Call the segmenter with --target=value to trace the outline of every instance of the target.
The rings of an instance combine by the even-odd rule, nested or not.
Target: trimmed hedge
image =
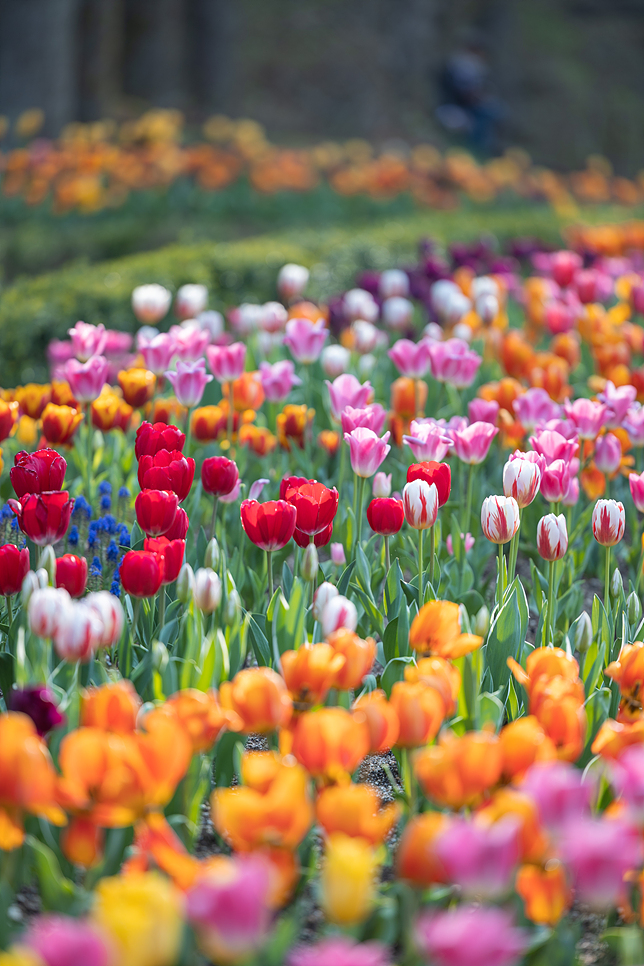
[[[137,325],[130,306],[131,289],[142,283],[158,282],[173,290],[187,282],[199,282],[209,286],[211,307],[219,309],[245,301],[263,301],[275,296],[275,277],[280,266],[289,260],[312,267],[311,295],[323,299],[352,285],[357,271],[367,268],[379,269],[415,260],[418,240],[430,236],[442,242],[475,238],[483,232],[496,234],[500,239],[518,235],[535,235],[554,242],[558,239],[563,221],[551,210],[543,206],[523,205],[421,213],[402,220],[376,224],[371,228],[292,231],[231,242],[175,246],[92,265],[73,265],[47,275],[19,280],[4,290],[0,297],[0,385],[10,387],[25,381],[47,381],[46,347],[52,337],[65,338],[67,329],[80,319],[118,329],[134,331]],[[595,222],[633,218],[632,210],[596,208],[583,216]]]

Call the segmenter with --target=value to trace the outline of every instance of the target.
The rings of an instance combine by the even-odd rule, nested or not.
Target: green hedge
[[[462,209],[451,212],[427,212],[397,221],[375,223],[372,228],[292,231],[227,243],[206,243],[171,247],[88,266],[71,265],[51,274],[18,280],[0,294],[0,385],[8,387],[27,381],[47,379],[45,355],[49,339],[66,337],[67,329],[80,319],[132,332],[137,326],[129,304],[132,288],[142,283],[159,282],[174,290],[185,282],[200,282],[209,286],[211,307],[222,308],[244,301],[262,301],[275,296],[275,277],[280,266],[287,261],[299,262],[312,268],[311,294],[322,299],[351,285],[357,271],[369,267],[378,269],[414,260],[419,239],[430,235],[444,242],[472,239],[487,231],[502,239],[516,235],[536,235],[554,242],[558,239],[562,222],[545,206],[522,206]],[[634,212],[614,209],[593,209],[589,217],[594,221],[632,218]]]

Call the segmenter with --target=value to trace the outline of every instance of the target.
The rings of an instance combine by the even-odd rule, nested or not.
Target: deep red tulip
[[[43,736],[53,729],[66,722],[66,717],[59,710],[55,702],[55,697],[51,690],[42,684],[27,686],[21,689],[11,689],[5,696],[9,711],[25,714],[32,719],[39,735]]]
[[[195,459],[185,457],[179,450],[170,451],[161,450],[153,455],[143,455],[139,462],[138,479],[141,490],[148,489],[171,490],[177,494],[180,503],[186,498],[190,491],[194,476],[195,468]]]
[[[0,546],[0,595],[7,596],[20,592],[25,577],[30,568],[30,559],[28,547],[20,551],[13,543]]]
[[[72,554],[65,554],[56,560],[55,584],[57,588],[64,588],[74,598],[80,597],[84,594],[87,583],[88,567],[86,558]]]
[[[163,536],[169,541],[180,540],[185,540],[189,527],[189,519],[187,513],[182,507],[178,507],[174,522],[171,527]]]
[[[168,540],[165,536],[155,538],[147,538],[144,542],[144,550],[149,552],[154,553],[163,558],[163,565],[164,573],[162,583],[166,585],[171,583],[177,579],[183,563],[185,551],[185,540],[181,539]]]
[[[284,500],[287,489],[298,486],[305,483],[313,482],[304,477],[291,476],[282,478],[280,484],[279,495],[279,499]]]
[[[422,479],[428,483],[436,485],[438,494],[438,503],[439,507],[444,505],[449,498],[451,487],[451,470],[449,464],[432,461],[425,461],[410,466],[407,472],[407,481],[408,483],[418,479]]]
[[[138,523],[141,529],[146,535],[155,537],[163,535],[169,531],[174,522],[178,506],[177,494],[169,490],[144,489],[137,496],[135,502],[135,510]]]
[[[64,536],[68,528],[74,501],[70,499],[68,491],[54,491],[37,494],[26,494],[18,501],[14,499],[7,501],[11,508],[18,518],[21,530],[35,543],[40,546],[57,543]]]
[[[67,465],[66,460],[53,449],[46,448],[38,450],[32,454],[22,451],[17,453],[14,459],[15,464],[10,471],[10,477],[11,483],[18,498],[26,494],[60,490],[63,484]]]
[[[120,571],[120,578],[123,589],[132,596],[141,598],[154,596],[160,588],[164,577],[164,558],[160,555],[147,551],[128,551],[122,561]]]
[[[232,492],[239,478],[238,468],[235,462],[225,457],[210,457],[203,461],[201,472],[201,478],[204,491],[217,497],[225,496]]]
[[[325,529],[315,534],[312,540],[317,548],[322,547],[327,545],[331,538],[333,531],[333,521]],[[302,548],[306,548],[311,541],[311,536],[307,533],[297,528],[294,531],[293,538],[296,544]]]
[[[283,500],[260,503],[254,500],[243,500],[240,509],[241,521],[244,530],[251,541],[263,550],[272,551],[282,549],[293,536],[297,515],[295,507]]]
[[[161,450],[176,451],[182,451],[185,441],[185,434],[175,426],[159,422],[152,424],[144,421],[138,428],[135,443],[135,455],[138,461],[145,455],[153,456]]]
[[[367,507],[367,518],[372,531],[384,536],[390,536],[396,533],[401,529],[404,519],[403,501],[393,498],[374,498]]]
[[[283,499],[295,506],[297,513],[296,528],[306,534],[314,535],[327,529],[332,523],[338,509],[338,492],[335,488],[331,489],[314,480],[287,485]]]

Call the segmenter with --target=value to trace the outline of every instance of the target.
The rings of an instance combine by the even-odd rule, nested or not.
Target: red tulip
[[[21,550],[13,544],[6,544],[0,547],[0,595],[7,596],[20,592],[25,577],[30,568],[30,557],[28,548]]]
[[[338,509],[338,492],[335,488],[331,489],[314,480],[287,485],[283,499],[295,507],[297,512],[296,528],[305,534],[314,535],[327,529],[332,523]]]
[[[225,457],[211,457],[204,459],[201,470],[201,478],[204,491],[217,497],[226,496],[232,492],[239,478],[238,468],[235,462]]]
[[[164,571],[162,583],[165,585],[169,584],[176,580],[181,569],[183,562],[185,550],[185,540],[181,539],[168,540],[165,536],[155,538],[146,538],[144,542],[144,550],[149,552],[154,553],[163,558],[163,569]]]
[[[178,507],[174,522],[171,527],[163,536],[169,541],[180,540],[185,540],[189,527],[189,518],[184,508]]]
[[[68,527],[74,502],[69,496],[68,491],[53,491],[37,494],[26,494],[19,501],[11,499],[8,503],[18,519],[21,530],[39,546],[57,543],[65,534]]]
[[[403,501],[393,498],[374,498],[367,507],[367,518],[372,531],[384,536],[390,536],[396,533],[401,529],[404,519]]]
[[[289,476],[282,479],[280,483],[279,495],[279,499],[284,500],[286,497],[286,491],[291,487],[296,487],[302,484],[311,482],[307,478],[294,476]]]
[[[161,450],[176,451],[182,451],[185,441],[185,435],[175,426],[159,422],[152,424],[144,421],[137,430],[135,445],[135,455],[138,461],[145,455],[153,456]]]
[[[190,491],[194,476],[195,468],[195,461],[191,458],[187,458],[178,450],[171,451],[159,450],[155,455],[143,455],[139,461],[138,480],[141,490],[148,489],[171,490],[176,493],[180,503],[186,498]]]
[[[154,596],[160,588],[164,575],[164,558],[160,555],[147,551],[128,551],[122,561],[120,571],[120,578],[123,589],[132,596],[141,598]]]
[[[178,499],[176,493],[166,490],[144,489],[137,496],[135,502],[135,510],[138,524],[147,536],[160,536],[169,531],[175,520],[178,504]]]
[[[60,490],[63,484],[67,465],[65,459],[52,449],[46,448],[38,450],[32,454],[22,451],[17,453],[14,459],[15,464],[10,471],[10,477],[11,483],[18,498],[26,494],[37,493],[48,491]]]
[[[431,485],[432,483],[436,485],[438,494],[438,503],[439,507],[444,505],[449,498],[451,487],[451,470],[449,464],[432,461],[426,461],[409,466],[407,473],[407,481],[408,483],[418,479],[422,479]]]
[[[57,588],[64,588],[74,598],[80,597],[84,594],[87,583],[88,567],[86,558],[72,554],[65,554],[56,560],[55,584]]]
[[[254,500],[243,500],[240,509],[241,521],[244,530],[251,541],[263,550],[272,551],[282,549],[292,537],[294,532],[297,514],[295,507],[283,500],[260,503]]]
[[[313,540],[316,547],[322,547],[327,545],[331,538],[333,531],[333,521],[325,529],[315,534]],[[301,530],[296,527],[294,531],[293,538],[296,544],[305,549],[311,541],[311,536],[307,533]]]

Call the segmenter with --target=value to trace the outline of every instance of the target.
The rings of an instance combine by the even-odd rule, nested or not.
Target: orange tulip
[[[257,371],[243,373],[238,379],[233,381],[233,407],[238,413],[247,410],[258,411],[265,399],[264,391]],[[228,402],[229,394],[229,384],[225,383],[222,387],[223,398]]]
[[[502,773],[505,780],[520,779],[530,766],[537,761],[551,760],[556,758],[556,750],[553,744],[534,715],[529,715],[518,719],[502,728],[499,737],[503,759]]]
[[[500,431],[500,442],[502,447],[511,449],[519,447],[526,434],[525,429],[518,419],[514,418],[506,409],[500,409],[498,414],[497,421]]]
[[[245,424],[240,427],[239,434],[239,445],[246,446],[253,452],[260,457],[270,454],[276,447],[278,442],[277,437],[266,428],[248,424]]]
[[[376,644],[372,638],[362,639],[356,634],[346,629],[340,629],[328,635],[328,643],[336,654],[344,655],[345,661],[336,673],[335,686],[341,690],[350,690],[358,687],[367,673],[371,670],[376,654]]]
[[[391,748],[396,744],[400,728],[398,717],[394,708],[387,700],[384,691],[377,690],[370,692],[365,692],[354,702],[352,709],[364,713],[369,734],[370,743],[369,754],[377,754]]]
[[[425,744],[436,736],[446,715],[446,705],[440,692],[420,681],[413,683],[402,681],[394,684],[391,694],[390,702],[399,720],[400,729],[396,743],[397,747],[414,748]]]
[[[43,434],[48,443],[56,445],[70,445],[78,427],[84,418],[83,414],[76,409],[66,406],[59,406],[49,402],[42,413],[42,424]]]
[[[311,775],[332,780],[343,780],[347,773],[352,773],[369,751],[369,733],[364,715],[359,712],[350,713],[342,708],[334,707],[307,712],[300,716],[295,725],[293,736],[292,752],[297,759]]]
[[[18,419],[18,402],[8,402],[0,398],[0,442],[7,438],[11,433]]]
[[[24,840],[23,818],[25,813],[40,816],[57,825],[65,825],[66,818],[56,798],[56,776],[46,744],[38,734],[31,718],[20,713],[8,712],[0,716],[0,850],[11,851],[20,846]]]
[[[574,332],[565,332],[557,335],[552,341],[552,352],[566,361],[570,369],[573,370],[578,366],[581,359],[580,344],[579,336]]]
[[[563,865],[557,860],[549,860],[543,868],[533,865],[523,865],[518,870],[515,883],[516,890],[524,902],[526,917],[536,924],[554,927],[572,903],[572,892],[567,882]]]
[[[338,433],[331,430],[322,430],[318,435],[318,444],[332,457],[338,450],[340,443],[340,437]]]
[[[583,750],[587,721],[584,705],[584,687],[582,681],[571,681],[562,677],[556,677],[549,679],[542,677],[536,682],[531,695],[531,708],[545,732],[557,749],[557,758],[568,761],[576,761]]]
[[[419,659],[416,665],[409,665],[405,670],[405,681],[412,683],[420,682],[435,689],[440,693],[445,705],[446,715],[450,715],[454,712],[461,685],[461,676],[459,670],[438,655]]]
[[[326,322],[328,321],[328,308],[325,306],[318,306],[311,302],[307,301],[300,301],[291,306],[288,311],[288,318],[307,318],[311,321],[314,322],[321,318]]]
[[[519,380],[528,378],[534,366],[535,353],[533,348],[526,340],[523,334],[517,329],[510,329],[503,339],[501,347],[501,362],[508,375]]]
[[[119,429],[126,433],[129,428],[133,413],[133,409],[122,398],[111,391],[105,389],[101,394],[91,405],[91,415],[92,425],[104,432],[108,432],[115,429]]]
[[[237,673],[232,682],[223,682],[220,688],[219,697],[223,710],[236,712],[242,723],[241,731],[247,732],[267,733],[286,726],[290,721],[293,708],[291,698],[283,679],[272,669],[265,667],[244,669]]]
[[[130,368],[132,369],[119,371],[117,378],[126,403],[134,408],[140,408],[152,399],[156,385],[156,375],[145,368]]]
[[[493,400],[498,402],[501,410],[504,410],[513,415],[514,411],[513,402],[525,392],[524,388],[518,380],[508,376],[496,382],[487,383],[479,388],[478,393],[480,397],[489,401]]]
[[[219,834],[237,851],[248,851],[267,845],[295,849],[307,833],[313,820],[313,807],[307,790],[308,778],[304,769],[290,759],[281,760],[272,752],[254,752],[243,755],[242,772],[243,785],[215,790],[211,797],[212,821]]]
[[[71,408],[79,408],[78,403],[73,394],[69,385],[66,381],[60,381],[52,380],[51,387],[51,402],[57,406],[68,406]]]
[[[173,693],[165,703],[164,710],[173,713],[191,741],[193,753],[199,753],[207,751],[214,745],[220,735],[225,729],[236,730],[241,726],[241,719],[232,711],[223,711],[219,704],[216,692],[212,690],[205,692],[190,688]]]
[[[580,473],[580,482],[583,490],[588,499],[594,501],[603,496],[606,490],[606,480],[604,475],[593,462]]]
[[[445,883],[448,879],[442,862],[434,850],[435,840],[445,831],[449,821],[448,816],[443,813],[429,811],[412,817],[405,827],[399,845],[396,856],[396,867],[398,876],[409,881],[415,886],[424,888],[436,883]]]
[[[542,677],[548,679],[559,676],[571,681],[577,681],[579,677],[579,666],[576,660],[568,655],[561,648],[536,648],[528,655],[525,671],[513,658],[508,658],[507,663],[517,681],[524,687],[530,698],[537,682]]]
[[[489,803],[475,814],[477,821],[493,824],[508,816],[516,817],[520,822],[519,834],[520,860],[527,862],[537,862],[542,859],[547,845],[547,839],[539,824],[539,819],[536,805],[530,796],[511,788],[503,788],[496,791]]]
[[[137,718],[142,702],[130,680],[124,679],[97,687],[90,687],[82,693],[81,701],[80,724],[84,727],[123,734],[135,732]]]
[[[414,380],[408,377],[400,377],[391,384],[390,395],[390,402],[391,408],[396,415],[405,419],[414,419],[419,412],[424,412],[427,399],[427,383],[423,380]]]
[[[390,803],[381,808],[380,797],[370,785],[350,783],[326,788],[319,794],[316,804],[316,814],[317,820],[327,833],[341,832],[352,837],[360,837],[375,845],[383,842],[395,824],[399,816],[398,806],[394,803]]]
[[[131,856],[121,868],[121,874],[150,871],[156,866],[173,880],[174,884],[183,891],[189,889],[201,875],[206,872],[207,862],[201,862],[189,853],[162,813],[152,812],[136,824],[135,837]],[[228,861],[222,856],[216,856],[215,860]]]
[[[305,435],[314,418],[315,410],[308,409],[306,405],[287,404],[281,413],[277,414],[277,437],[282,448],[290,451],[291,441],[300,448],[304,448]]]
[[[483,638],[473,634],[461,634],[459,605],[448,601],[434,600],[424,605],[414,619],[410,628],[409,643],[413,649],[423,654],[432,653],[448,659],[457,658],[482,646]]]
[[[608,718],[601,726],[591,746],[592,753],[608,759],[617,759],[624,750],[631,745],[644,743],[644,720],[642,719],[629,723],[622,723]]]
[[[297,711],[309,710],[313,705],[321,704],[335,681],[336,677],[346,663],[345,658],[325,642],[312,645],[302,645],[297,651],[291,650],[284,652],[281,660],[283,676]]]
[[[60,843],[64,856],[73,864],[85,868],[89,868],[97,864],[103,856],[105,833],[92,819],[78,814],[72,817],[67,827],[61,832]]]
[[[434,800],[437,804],[457,810],[467,805],[474,805],[488,789],[496,785],[500,778],[503,764],[502,751],[498,737],[485,731],[465,733],[461,738],[448,732],[442,735],[438,744],[419,751],[415,757],[414,770],[417,778],[427,797]]]
[[[183,425],[187,411],[178,401],[174,396],[155,398],[152,407],[150,418],[151,423],[160,422],[168,424]]]
[[[625,722],[636,720],[641,717],[644,694],[644,642],[639,641],[623,646],[616,661],[610,662],[604,673],[618,684],[622,697],[618,720]]]
[[[197,408],[193,411],[191,419],[191,432],[194,438],[202,442],[208,442],[216,440],[226,429],[226,417],[221,407],[216,405],[211,405]]]
[[[568,382],[570,371],[569,365],[565,359],[552,353],[538,353],[535,358],[528,377],[531,386],[545,389],[553,400],[560,402],[571,395],[571,391]]]
[[[23,386],[17,387],[15,391],[15,399],[18,403],[22,414],[26,415],[33,419],[39,419],[41,416],[46,406],[51,401],[51,387],[49,384],[43,385],[30,383]]]

